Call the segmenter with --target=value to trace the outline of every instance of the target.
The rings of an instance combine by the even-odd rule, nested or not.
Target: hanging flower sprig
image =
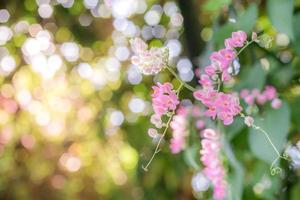
[[[232,124],[238,115],[244,118],[245,124],[263,133],[272,146],[278,157],[274,161],[271,166],[271,174],[279,173],[280,169],[274,166],[278,159],[286,159],[286,157],[281,155],[277,149],[266,131],[254,124],[253,118],[242,113],[243,108],[241,107],[238,93],[234,92],[222,92],[222,85],[228,83],[234,76],[238,74],[239,68],[238,56],[253,42],[259,42],[260,40],[256,33],[253,33],[249,42],[247,39],[247,34],[242,31],[232,32],[231,37],[224,40],[225,48],[214,52],[210,55],[210,64],[204,68],[204,73],[200,75],[199,83],[201,87],[197,89],[183,81],[177,74],[169,64],[169,50],[165,47],[160,48],[156,47],[149,48],[147,44],[142,39],[138,38],[131,40],[131,46],[134,53],[131,60],[134,65],[137,65],[141,72],[146,75],[153,75],[158,73],[165,68],[181,83],[177,90],[173,90],[171,83],[158,83],[153,87],[152,102],[153,109],[155,114],[151,116],[151,122],[157,129],[150,128],[147,133],[152,137],[159,137],[159,140],[152,156],[147,164],[143,168],[147,171],[150,164],[157,153],[159,153],[161,143],[169,127],[173,117],[180,102],[179,97],[180,90],[184,87],[192,92],[196,100],[199,100],[206,108],[204,115],[215,120],[219,120],[226,126]],[[263,101],[263,96],[267,100],[273,100],[272,104],[274,108],[280,107],[281,102],[276,96],[272,87],[268,86],[264,92],[255,96],[258,102]],[[162,117],[164,114],[168,117],[167,122],[163,124]],[[164,128],[162,134],[157,133],[160,128]],[[241,95],[244,101],[247,95]]]

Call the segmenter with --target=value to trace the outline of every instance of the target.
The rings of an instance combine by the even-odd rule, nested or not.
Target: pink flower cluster
[[[152,98],[152,104],[155,114],[156,115],[160,117],[170,111],[174,111],[179,103],[180,103],[177,96],[176,92],[173,89],[173,88],[172,84],[167,82],[162,84],[158,82],[157,85],[152,87],[153,91]]]
[[[272,86],[266,86],[264,90],[261,92],[257,89],[249,90],[247,89],[243,89],[240,93],[241,98],[250,106],[256,103],[259,105],[263,105],[269,101],[271,102],[271,104],[272,108],[277,109],[281,107],[281,100],[277,97],[277,93],[276,89]]]
[[[202,110],[201,107],[197,105],[195,105],[194,107],[193,105],[192,111],[192,115],[195,120],[196,123],[195,124],[196,129],[200,130],[199,131],[205,128],[205,121],[203,120],[204,114],[203,108]]]
[[[170,124],[170,126],[172,129],[172,137],[170,141],[170,148],[172,153],[175,154],[179,153],[180,152],[185,149],[186,142],[185,144],[185,139],[188,135],[188,122],[186,118],[187,118],[188,113],[188,109],[184,107],[180,107],[177,111],[176,115],[173,118]]]
[[[243,47],[245,43],[245,42],[247,39],[247,34],[245,32],[241,31],[236,31],[238,32],[233,32],[231,36],[231,38],[225,39],[225,42],[224,42],[227,49],[231,49],[239,47]]]
[[[199,100],[208,108],[205,112],[204,115],[214,119],[217,118],[223,121],[224,125],[228,125],[232,123],[235,116],[242,111],[238,97],[234,94],[227,94],[218,91],[213,88],[216,83],[216,77],[221,76],[221,81],[225,82],[230,80],[231,76],[229,72],[230,67],[232,63],[236,58],[236,52],[233,48],[239,47],[243,47],[247,38],[247,34],[242,31],[236,31],[238,32],[233,32],[231,38],[225,39],[225,46],[227,47],[211,54],[210,57],[211,64],[204,68],[205,74],[200,75],[199,83],[200,83],[203,89],[194,92],[194,97]]]
[[[173,88],[172,84],[167,82],[167,83],[162,84],[158,82],[157,82],[156,86],[152,87],[153,91],[152,98],[152,106],[154,110],[154,113],[151,117],[150,121],[155,127],[159,129],[163,127],[163,122],[161,118],[164,115],[171,111],[174,111],[179,103],[180,103],[176,93],[173,89]],[[159,135],[157,130],[153,128],[149,128],[151,129],[148,129],[148,135],[153,138],[157,138]]]
[[[203,164],[205,167],[203,171],[203,172],[208,178],[212,183],[213,187],[213,196],[215,200],[221,200],[225,198],[226,196],[226,192],[227,184],[225,178],[225,171],[219,156],[221,148],[220,135],[215,130],[211,129],[205,129],[202,133],[203,138],[201,142],[202,149],[200,150],[201,160]]]
[[[218,51],[214,52],[210,55],[210,59],[211,63],[209,66],[205,67],[205,71],[206,75],[203,75],[199,78],[207,80],[209,76],[211,78],[218,73],[220,73],[222,81],[228,81],[231,79],[231,75],[229,73],[229,68],[236,57],[236,52],[233,48],[239,47],[243,47],[247,39],[247,35],[245,32],[241,31],[236,31],[238,32],[233,32],[231,38],[226,39],[225,42],[225,48]],[[204,83],[208,83],[206,80]]]
[[[204,113],[205,116],[210,117],[214,119],[217,118],[223,121],[224,125],[229,125],[233,122],[233,118],[238,114],[241,112],[242,108],[239,102],[239,98],[234,94],[226,94],[222,92],[218,92],[215,90],[211,88],[204,88],[204,89],[194,92],[194,97],[198,100],[199,100],[208,108]]]
[[[162,70],[162,68],[166,66],[168,57],[167,49],[165,48],[158,48],[154,47],[148,50],[148,46],[143,40],[139,38],[135,38],[130,41],[131,43],[131,47],[135,55],[131,57],[131,61],[134,65],[138,66],[141,72],[146,75],[156,74]]]

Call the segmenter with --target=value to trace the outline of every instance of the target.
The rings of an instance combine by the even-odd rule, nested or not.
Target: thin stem
[[[186,88],[193,92],[197,90],[196,89],[188,84],[182,80],[181,79],[171,67],[168,66],[166,67],[175,78]]]
[[[282,157],[281,156],[279,152],[273,143],[270,137],[269,136],[269,135],[265,130],[258,126],[254,125],[252,125],[254,128],[260,131],[264,134],[274,150],[278,156],[278,157]]]
[[[144,166],[141,167],[146,171],[148,171],[148,168],[149,166],[152,162],[156,155],[157,154],[160,152],[160,149],[159,149],[164,137],[165,137],[166,134],[169,127],[169,125],[175,113],[175,110],[173,110],[166,124],[166,128],[165,128],[163,133],[160,137],[160,138],[152,155],[150,159],[144,168]],[[179,97],[179,94],[182,88],[183,84],[181,83],[177,90],[176,89],[177,97]]]
[[[222,82],[221,79],[220,75],[218,75],[217,84],[217,92],[219,92],[220,91]]]
[[[243,48],[242,47],[236,55],[236,57],[238,57],[240,53],[252,43],[255,41],[253,40],[252,39],[249,43],[248,40],[246,44]]]
[[[287,160],[287,157],[283,155],[284,156],[282,156],[277,148],[276,148],[269,135],[265,130],[258,126],[254,124],[253,124],[250,126],[257,130],[263,133],[274,150],[276,152],[277,156],[273,161],[271,164],[270,169],[271,175],[275,175],[281,173],[281,171],[282,171],[280,167],[274,167],[274,166],[279,159],[283,159]],[[240,113],[240,116],[243,118],[245,118],[245,115],[242,113]]]

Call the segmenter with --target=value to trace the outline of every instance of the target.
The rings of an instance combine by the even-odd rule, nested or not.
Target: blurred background
[[[238,83],[249,88],[260,87],[267,83],[275,86],[283,99],[287,102],[291,115],[287,117],[288,129],[284,135],[292,144],[300,140],[300,90],[299,81],[300,67],[299,63],[300,49],[300,0],[180,0],[176,1],[164,0],[0,0],[0,199],[35,200],[48,200],[145,199],[149,200],[156,199],[211,199],[211,193],[198,194],[190,180],[197,172],[192,163],[200,161],[196,150],[184,154],[172,155],[166,142],[162,152],[155,159],[148,172],[141,170],[155,147],[155,141],[148,137],[147,130],[150,126],[149,117],[152,112],[150,101],[151,88],[153,81],[170,81],[177,84],[168,73],[163,72],[155,76],[142,76],[136,66],[131,65],[130,60],[132,53],[129,46],[129,39],[140,35],[151,46],[167,46],[170,50],[170,59],[182,79],[196,86],[195,70],[207,65],[210,52],[223,46],[224,39],[230,36],[232,31],[243,30],[250,34],[253,31],[268,33],[273,39],[265,38],[265,46],[253,45],[240,57],[241,69],[241,78]],[[287,163],[283,163],[285,174],[280,176],[270,176],[269,165],[256,157],[247,129],[235,124],[227,128],[228,137],[239,164],[237,168],[230,169],[240,178],[233,180],[241,199],[300,199],[299,171],[290,168]],[[182,92],[185,98],[192,98],[191,94]],[[282,118],[277,119],[273,123],[281,123]]]

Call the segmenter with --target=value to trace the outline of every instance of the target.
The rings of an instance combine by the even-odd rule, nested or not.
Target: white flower
[[[295,146],[290,146],[292,145],[288,146],[286,150],[286,154],[291,158],[292,162],[292,164],[293,168],[297,169],[300,168],[300,149]],[[299,143],[298,141],[297,145],[298,147],[298,143]]]
[[[148,46],[143,40],[139,38],[136,38],[130,41],[131,45],[131,47],[135,55],[131,57],[131,62],[138,67],[143,74],[147,75],[151,75],[159,73],[166,65],[167,63],[168,53],[168,49],[166,48],[159,48],[155,47],[151,48],[148,51]]]

